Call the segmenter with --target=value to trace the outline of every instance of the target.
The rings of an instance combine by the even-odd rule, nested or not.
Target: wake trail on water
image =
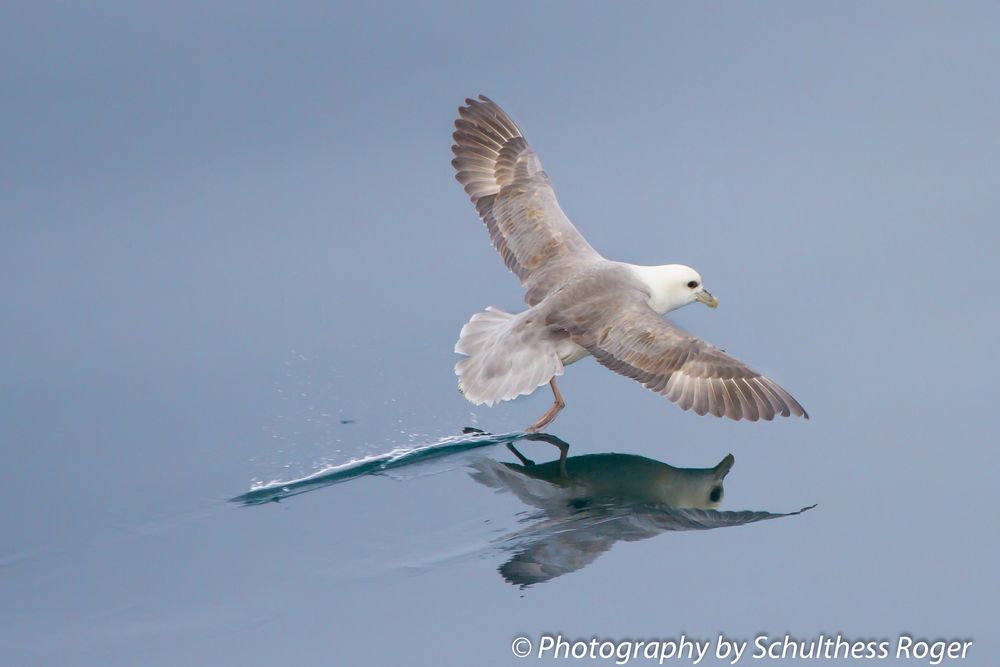
[[[287,480],[276,480],[256,485],[244,494],[231,498],[230,502],[248,506],[275,502],[297,495],[368,475],[377,475],[384,472],[484,447],[516,441],[523,437],[524,433],[514,432],[505,434],[472,433],[445,438],[436,442],[413,446],[396,448],[386,453],[367,456],[339,464],[327,466],[306,476]]]

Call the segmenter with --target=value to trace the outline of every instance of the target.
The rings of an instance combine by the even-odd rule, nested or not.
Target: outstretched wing
[[[455,123],[453,153],[457,179],[464,187],[488,229],[493,244],[510,270],[518,276],[527,289],[526,302],[533,306],[582,264],[601,259],[600,255],[591,247],[560,208],[551,184],[536,155],[513,120],[496,104],[483,95],[477,100],[467,99]]]
[[[776,415],[809,417],[801,405],[779,385],[718,348],[685,332],[660,316],[648,306],[646,292],[631,284],[623,283],[608,288],[550,316],[552,323],[569,332],[575,342],[585,348],[603,365],[615,372],[633,379],[687,410],[693,409],[699,415],[711,414],[736,420],[772,420]]]

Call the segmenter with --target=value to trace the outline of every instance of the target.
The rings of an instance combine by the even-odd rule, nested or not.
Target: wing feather
[[[559,206],[554,190],[536,155],[513,120],[496,104],[483,95],[476,100],[467,99],[455,122],[453,153],[456,175],[487,227],[493,245],[497,249],[509,270],[516,274],[527,289],[526,300],[529,305],[535,305],[577,271],[581,265],[603,259],[586,241]]]
[[[648,305],[648,293],[619,271],[615,274],[598,275],[581,285],[581,289],[561,295],[562,301],[554,304],[548,317],[549,323],[567,331],[575,342],[588,350],[600,363],[616,373],[632,378],[686,410],[737,420],[773,420],[776,415],[809,417],[799,402],[773,381],[716,347],[683,331],[654,312]]]

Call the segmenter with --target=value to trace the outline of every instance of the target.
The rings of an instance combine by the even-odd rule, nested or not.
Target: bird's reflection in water
[[[539,465],[524,456],[512,442],[508,446],[521,463],[504,463],[488,458],[474,462],[473,478],[484,485],[513,494],[539,511],[529,518],[535,521],[527,528],[507,538],[508,549],[515,554],[498,569],[509,583],[524,587],[544,582],[586,566],[619,541],[639,541],[670,531],[700,530],[741,525],[800,513],[812,507],[786,514],[757,511],[718,511],[724,492],[724,480],[735,462],[731,453],[712,468],[679,468],[641,456],[614,453],[567,456],[569,445],[556,437],[546,434],[531,434],[528,439],[549,442],[560,448],[561,459]]]

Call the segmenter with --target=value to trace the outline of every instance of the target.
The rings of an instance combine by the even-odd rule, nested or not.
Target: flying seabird
[[[467,99],[455,122],[453,161],[456,177],[472,200],[506,266],[521,280],[529,309],[515,314],[491,307],[472,316],[462,329],[454,351],[466,356],[454,366],[462,393],[471,403],[490,405],[532,393],[546,382],[552,388],[554,404],[525,430],[535,432],[550,424],[565,404],[555,380],[568,365],[590,355],[610,370],[635,380],[686,410],[738,420],[772,420],[776,415],[809,417],[800,404],[782,387],[711,344],[689,334],[663,318],[666,313],[696,301],[715,309],[719,301],[706,289],[698,272],[682,264],[643,266],[606,259],[593,249],[560,208],[548,176],[517,125],[499,106],[483,95],[477,100]]]

